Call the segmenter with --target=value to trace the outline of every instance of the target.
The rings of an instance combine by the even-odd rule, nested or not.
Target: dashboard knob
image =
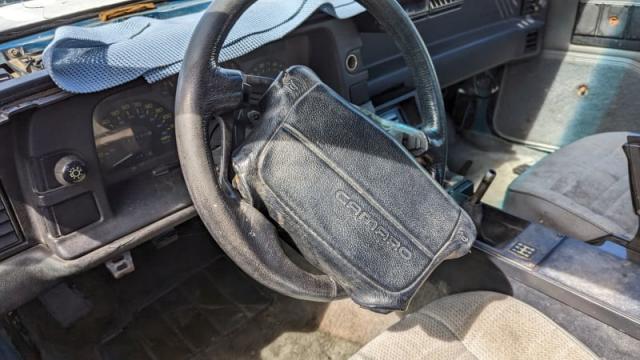
[[[68,155],[59,159],[56,163],[54,169],[56,180],[62,185],[68,185],[80,183],[86,179],[87,173],[87,167],[85,161],[74,155]]]

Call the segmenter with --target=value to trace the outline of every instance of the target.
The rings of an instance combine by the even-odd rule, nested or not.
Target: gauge
[[[259,63],[255,65],[250,69],[249,73],[253,75],[275,78],[280,72],[286,70],[286,65],[282,61],[273,59],[269,59]]]
[[[173,113],[165,107],[153,101],[142,100],[138,101],[126,101],[97,110],[94,119],[94,133],[98,157],[104,170],[109,171],[115,171],[120,169],[134,167],[148,159],[164,154],[175,149],[175,141]]]

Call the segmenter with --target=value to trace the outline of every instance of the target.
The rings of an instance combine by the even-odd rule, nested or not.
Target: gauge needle
[[[113,164],[112,167],[112,168],[116,168],[117,167],[129,159],[134,155],[133,153],[129,153],[129,154],[125,156],[121,159]]]

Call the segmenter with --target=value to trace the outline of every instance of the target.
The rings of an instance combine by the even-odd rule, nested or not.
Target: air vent
[[[521,11],[522,15],[533,15],[538,13],[540,9],[539,0],[524,0],[522,5],[522,9]]]
[[[8,202],[0,187],[0,257],[24,243],[22,237],[16,229],[12,212]]]
[[[429,0],[429,13],[430,15],[444,11],[453,8],[459,7],[463,4],[464,0]]]
[[[530,53],[537,52],[538,48],[539,31],[534,31],[526,34],[524,52],[526,53]]]

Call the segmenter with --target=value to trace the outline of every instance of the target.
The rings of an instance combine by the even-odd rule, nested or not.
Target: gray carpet
[[[501,208],[508,186],[517,177],[519,172],[544,157],[546,153],[529,148],[525,146],[510,143],[490,134],[475,132],[465,132],[449,145],[449,168],[455,172],[459,172],[469,160],[473,163],[465,175],[477,185],[489,168],[497,171],[496,179],[484,197],[483,202],[497,208]]]

